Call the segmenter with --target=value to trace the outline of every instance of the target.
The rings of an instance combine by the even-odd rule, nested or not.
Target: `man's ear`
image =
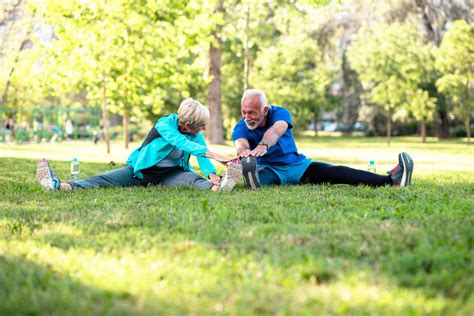
[[[268,114],[269,108],[267,105],[265,108],[264,106],[264,116],[266,116]]]

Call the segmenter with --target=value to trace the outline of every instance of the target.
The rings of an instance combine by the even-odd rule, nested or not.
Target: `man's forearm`
[[[287,122],[283,122],[279,121],[280,122],[275,123],[271,128],[266,131],[262,138],[262,142],[267,143],[269,148],[270,147],[276,144],[281,136],[285,133],[288,128]]]
[[[276,144],[279,138],[278,134],[277,134],[273,131],[270,129],[264,134],[262,138],[262,142],[264,142],[270,147]]]
[[[236,149],[236,153],[238,157],[239,156],[243,153],[250,150],[250,146],[247,140],[246,139],[240,138],[241,139],[237,139],[234,144]]]
[[[249,146],[244,144],[240,144],[236,146],[236,153],[238,157],[242,152],[243,152],[247,150],[249,150]]]

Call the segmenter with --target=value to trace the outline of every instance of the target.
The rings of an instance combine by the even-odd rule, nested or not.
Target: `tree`
[[[367,94],[368,101],[382,107],[385,111],[387,118],[387,142],[390,144],[393,115],[400,109],[416,108],[416,113],[423,113],[420,118],[428,119],[432,101],[422,92],[420,87],[427,76],[429,64],[428,55],[415,28],[411,25],[395,23],[390,25],[384,24],[378,24],[370,29],[364,26],[355,37],[348,51],[348,57],[352,68],[356,70]],[[425,120],[421,123],[425,125]]]
[[[317,14],[317,6],[297,3],[293,5],[283,6],[276,9],[274,21],[277,35],[269,47],[262,48],[261,52],[256,59],[254,64],[255,70],[251,77],[251,82],[259,82],[259,87],[265,91],[270,101],[287,107],[292,113],[297,127],[305,128],[321,110],[330,108],[333,104],[331,100],[330,85],[335,80],[340,64],[340,59],[330,52],[333,48],[329,41],[319,42],[322,29],[314,23],[314,18]]]
[[[88,91],[88,99],[93,103],[102,100],[104,119],[104,124],[107,124],[105,116],[108,110],[123,113],[126,128],[130,113],[142,114],[151,118],[159,116],[163,110],[175,111],[182,99],[190,96],[191,91],[202,89],[204,82],[202,68],[202,59],[204,46],[201,41],[203,32],[201,27],[205,14],[200,12],[198,7],[179,1],[170,1],[163,3],[156,1],[149,1],[144,4],[125,1],[71,2],[49,2],[37,5],[44,20],[53,25],[58,39],[45,46],[43,62],[46,66],[42,74],[52,82],[56,82],[54,93],[60,94],[63,87],[71,86]],[[128,132],[125,128],[125,143],[128,147]]]
[[[228,131],[240,116],[240,99],[245,88],[264,88],[264,83],[258,73],[258,59],[261,54],[266,54],[266,50],[276,45],[286,26],[295,27],[303,20],[306,29],[304,32],[308,38],[314,34],[308,29],[315,20],[316,13],[310,11],[316,9],[329,1],[316,1],[312,0],[302,1],[272,1],[268,0],[262,1],[249,0],[241,1],[229,0],[224,2],[225,22],[222,28],[222,49],[221,78],[222,100],[221,104],[224,126]],[[300,16],[306,16],[302,20]],[[286,12],[290,12],[288,17]],[[314,43],[317,40],[313,38]]]
[[[444,1],[440,3],[432,0],[418,0],[409,3],[409,7],[414,5],[419,14],[427,41],[438,47],[441,43],[444,33],[448,27],[454,20],[461,19],[468,21],[472,14],[473,7],[469,4],[469,0],[459,1]],[[449,126],[448,115],[449,105],[446,101],[446,97],[438,91],[435,83],[438,77],[434,77],[430,86],[431,95],[437,98],[437,106],[439,118],[438,133],[438,138],[449,138]]]
[[[259,79],[261,88],[266,91],[269,99],[275,103],[288,107],[293,114],[296,123],[295,126],[305,126],[312,121],[314,114],[319,112],[329,103],[325,99],[327,90],[335,75],[335,68],[331,69],[328,62],[324,60],[321,50],[317,46],[316,42],[303,33],[295,32],[282,37],[279,42],[275,47],[266,49],[256,60],[256,77]]]
[[[474,24],[468,24],[463,20],[459,20],[454,22],[445,35],[438,51],[436,63],[437,67],[442,74],[442,76],[436,83],[440,90],[450,96],[455,106],[456,111],[462,115],[468,139],[468,143],[470,143],[470,125],[471,117],[474,107]]]
[[[3,6],[0,18],[0,33],[2,40],[0,50],[0,59],[2,66],[0,76],[0,81],[2,84],[2,96],[0,102],[0,110],[4,107],[8,100],[8,95],[14,79],[15,72],[20,65],[20,58],[26,49],[31,48],[31,39],[34,26],[34,18],[26,8],[27,1],[17,0],[15,1],[7,1]]]
[[[432,120],[433,114],[436,107],[436,99],[429,96],[428,90],[417,89],[409,95],[408,103],[408,107],[411,112],[414,116],[416,120],[420,122],[420,127],[422,142],[426,142],[426,126],[428,121]]]

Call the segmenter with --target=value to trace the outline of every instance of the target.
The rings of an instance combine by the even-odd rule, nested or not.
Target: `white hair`
[[[180,124],[184,124],[188,122],[194,127],[198,126],[205,125],[209,122],[210,118],[209,110],[203,105],[198,101],[191,98],[186,98],[188,99],[183,100],[180,105],[177,112]]]
[[[244,91],[241,101],[241,105],[243,103],[245,99],[252,98],[256,96],[258,96],[263,111],[263,108],[267,107],[267,99],[264,92],[262,90],[256,89],[248,89]]]

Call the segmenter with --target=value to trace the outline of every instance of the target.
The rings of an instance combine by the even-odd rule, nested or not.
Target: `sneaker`
[[[414,167],[413,161],[409,154],[403,152],[399,154],[399,162],[397,166],[393,170],[389,171],[392,180],[393,186],[403,187],[411,185],[411,180]]]
[[[227,166],[227,170],[223,177],[222,178],[219,185],[218,192],[230,191],[232,190],[239,180],[242,174],[242,166],[236,163],[232,162],[230,162]]]
[[[244,182],[247,188],[254,189],[256,189],[260,187],[260,181],[258,175],[257,168],[257,164],[256,157],[250,156],[243,158],[241,160],[243,171]]]
[[[48,191],[53,190],[59,190],[61,184],[60,179],[56,177],[49,164],[47,160],[46,159],[42,159],[37,163],[36,174],[37,178],[40,184],[44,189]]]

